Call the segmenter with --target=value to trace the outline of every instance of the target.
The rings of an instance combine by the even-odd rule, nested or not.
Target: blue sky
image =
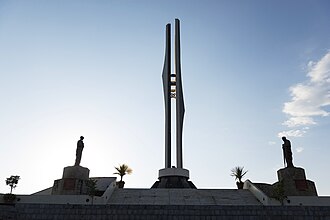
[[[319,195],[330,195],[328,169],[329,148],[330,76],[330,1],[285,1],[134,1],[14,1],[0,1],[0,135],[0,182],[0,192],[9,192],[9,187],[5,185],[5,179],[11,175],[20,175],[21,179],[14,193],[31,193],[52,186],[53,180],[61,178],[63,167],[74,164],[76,143],[81,135],[85,136],[85,145],[81,165],[90,168],[90,177],[113,176],[114,166],[126,162],[133,170],[133,174],[125,177],[126,187],[139,188],[149,188],[157,180],[158,170],[164,167],[164,108],[161,77],[164,55],[165,25],[177,18],[181,19],[182,72],[186,112],[184,126],[184,167],[190,170],[191,181],[199,188],[236,188],[235,181],[230,175],[230,169],[238,165],[243,166],[249,171],[245,177],[254,182],[273,183],[277,181],[276,171],[283,167],[280,135],[285,134],[292,142],[294,165],[305,169],[307,178],[315,181]]]

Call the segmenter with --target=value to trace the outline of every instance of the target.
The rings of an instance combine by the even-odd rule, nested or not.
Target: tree
[[[118,167],[116,167],[114,168],[118,171],[113,174],[115,174],[119,175],[121,179],[120,178],[120,182],[124,182],[121,180],[123,180],[123,176],[127,174],[131,174],[132,173],[132,169],[127,166],[129,165],[123,164]]]
[[[244,171],[244,167],[236,166],[238,167],[233,168],[231,171],[231,176],[235,177],[235,180],[238,180],[238,182],[236,182],[238,188],[241,189],[243,188],[243,184],[244,184],[242,181],[243,176],[249,171]]]
[[[12,189],[13,191],[14,187],[15,189],[18,183],[19,178],[20,180],[20,176],[13,176],[12,174],[12,176],[6,179],[6,185],[9,185],[11,189],[10,192],[11,195],[12,193]]]
[[[284,205],[284,200],[288,198],[287,197],[285,194],[284,185],[283,181],[281,181],[276,184],[275,183],[273,189],[273,193],[272,197],[279,201],[282,204],[280,205]]]
[[[88,195],[92,197],[92,205],[94,201],[94,195],[95,197],[97,186],[96,188],[97,180],[95,179],[90,179],[86,181],[86,185],[88,189]]]

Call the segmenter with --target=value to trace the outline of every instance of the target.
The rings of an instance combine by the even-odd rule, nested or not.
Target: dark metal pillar
[[[164,98],[165,108],[165,168],[171,168],[171,94],[171,41],[171,25],[167,23],[166,28],[166,40],[165,57],[163,71],[162,75],[163,83]]]
[[[185,110],[183,93],[182,82],[181,73],[180,40],[180,21],[177,19],[175,19],[175,60],[176,82],[176,145],[177,149],[176,153],[177,159],[177,168],[183,168],[183,162],[182,145],[183,125]]]

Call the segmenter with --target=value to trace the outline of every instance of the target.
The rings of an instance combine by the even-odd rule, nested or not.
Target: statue
[[[286,162],[287,167],[294,167],[293,164],[293,160],[291,148],[291,142],[287,139],[285,138],[287,137],[282,137],[282,139],[284,143],[282,145],[284,160],[284,166]]]
[[[80,164],[81,159],[82,155],[82,153],[84,146],[83,140],[84,138],[85,137],[81,136],[79,141],[77,143],[76,156],[75,165],[73,166],[79,166]]]

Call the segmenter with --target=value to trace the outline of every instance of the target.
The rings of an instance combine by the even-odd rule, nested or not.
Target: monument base
[[[283,185],[284,191],[285,196],[317,196],[317,192],[316,190],[315,183],[312,181],[306,179],[306,177],[304,169],[299,167],[286,167],[288,168],[284,168],[277,171],[278,177],[279,182],[275,183],[274,186],[278,184],[279,184],[280,181]]]
[[[73,178],[77,179],[88,180],[89,178],[89,172],[90,172],[88,168],[83,167],[79,166],[67,166],[69,167],[65,167],[63,171],[63,179],[66,178]]]
[[[54,183],[52,190],[52,194],[55,195],[83,195],[88,194],[87,182],[89,179],[89,169],[84,167],[78,166],[70,166],[64,168],[63,173],[62,179],[55,180]]]
[[[191,188],[196,189],[196,186],[190,181],[188,181],[189,177],[189,171],[185,169],[179,168],[167,168],[159,170],[159,181],[156,181],[151,188]]]

